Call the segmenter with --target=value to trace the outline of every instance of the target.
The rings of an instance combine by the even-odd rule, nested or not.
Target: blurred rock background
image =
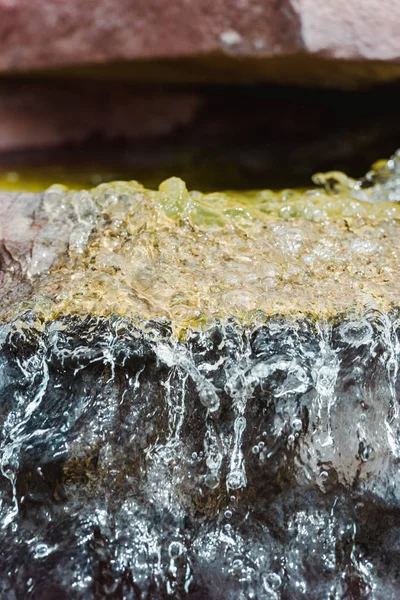
[[[391,154],[398,144],[400,93],[400,5],[394,0],[337,0],[334,4],[319,0],[94,0],[62,2],[55,0],[0,0],[0,167],[3,187],[22,186],[22,179],[40,187],[44,182],[73,180],[88,185],[116,177],[139,179],[147,185],[157,185],[160,180],[172,174],[185,178],[190,186],[204,189],[272,187],[307,184],[313,171],[342,168],[354,175],[362,174],[373,160]]]

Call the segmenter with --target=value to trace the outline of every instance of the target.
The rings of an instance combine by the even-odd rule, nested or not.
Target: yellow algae
[[[31,168],[26,167],[15,170],[0,170],[0,190],[11,192],[41,192],[49,187],[57,181],[71,189],[79,190],[84,188],[88,189],[102,182],[114,180],[123,175],[110,169],[106,170],[102,169],[100,171],[88,168],[82,169],[70,169],[59,167],[43,167]]]
[[[205,194],[187,190],[183,181],[173,178],[162,183],[158,191],[147,190],[135,182],[117,182],[99,185],[90,192],[64,192],[62,187],[49,188],[43,200],[50,219],[59,210],[78,215],[70,236],[69,249],[47,273],[31,278],[32,293],[19,309],[28,308],[48,319],[66,315],[86,315],[105,316],[116,314],[135,320],[169,319],[176,331],[230,317],[246,320],[253,319],[255,314],[274,314],[327,316],[358,307],[388,307],[399,302],[400,206],[396,203],[367,198],[357,199],[350,183],[346,193],[335,194],[325,190],[238,192]]]

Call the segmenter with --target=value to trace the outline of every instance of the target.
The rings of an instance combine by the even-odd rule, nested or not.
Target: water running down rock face
[[[397,307],[398,163],[396,157],[357,183],[337,174],[321,177],[325,190],[302,193],[232,195],[188,193],[180,181],[172,180],[155,193],[130,184],[116,184],[78,195],[56,187],[44,194],[0,199],[1,228],[2,322],[0,329],[0,500],[0,596],[7,598],[113,598],[396,599],[399,587],[399,401],[400,314]]]

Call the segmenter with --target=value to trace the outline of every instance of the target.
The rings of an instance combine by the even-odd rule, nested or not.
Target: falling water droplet
[[[244,488],[247,483],[243,453],[241,448],[242,444],[242,439],[246,426],[246,419],[241,415],[236,418],[234,424],[234,442],[230,464],[230,471],[226,479],[227,488],[232,490]]]

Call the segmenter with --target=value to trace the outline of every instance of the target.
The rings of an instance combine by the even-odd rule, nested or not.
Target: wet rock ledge
[[[316,176],[317,188],[305,192],[189,193],[181,180],[170,179],[154,192],[134,183],[119,182],[76,193],[55,185],[44,194],[0,195],[0,398],[0,596],[5,598],[254,599],[397,599],[399,586],[399,387],[400,323],[398,282],[400,170],[397,155],[356,182],[337,172]]]

